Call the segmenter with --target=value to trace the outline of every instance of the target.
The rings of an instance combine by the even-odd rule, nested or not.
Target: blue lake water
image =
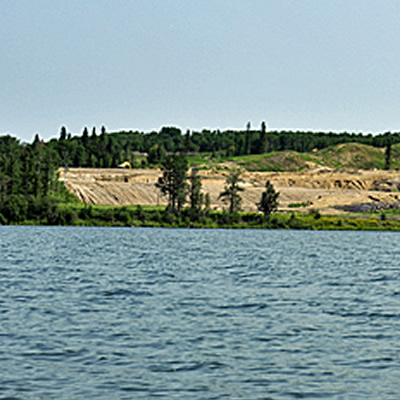
[[[340,399],[400,399],[400,234],[386,232],[325,232],[249,230],[185,230],[117,228],[0,227],[0,399]]]

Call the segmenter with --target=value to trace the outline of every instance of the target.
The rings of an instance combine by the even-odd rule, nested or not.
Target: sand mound
[[[270,180],[275,187],[280,193],[280,209],[296,209],[295,205],[302,209],[318,209],[325,213],[340,212],[333,207],[355,204],[376,202],[395,203],[400,201],[400,193],[395,192],[400,189],[400,171],[334,171],[324,168],[305,172],[246,172],[242,174],[242,186],[246,191],[241,192],[244,210],[256,210],[256,204],[260,198],[266,181]],[[72,194],[82,201],[89,204],[118,205],[161,205],[166,204],[166,200],[154,185],[161,173],[158,169],[104,169],[70,168],[66,174],[64,169],[59,170],[60,179]],[[212,208],[221,209],[225,207],[218,197],[224,188],[227,171],[222,172],[214,171],[200,171],[204,193],[209,193]]]

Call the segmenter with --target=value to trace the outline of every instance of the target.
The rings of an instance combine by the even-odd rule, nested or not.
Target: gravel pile
[[[379,202],[375,203],[364,203],[348,205],[340,206],[335,207],[335,208],[348,212],[361,213],[374,211],[385,210],[396,209],[400,208],[400,203],[394,203]]]

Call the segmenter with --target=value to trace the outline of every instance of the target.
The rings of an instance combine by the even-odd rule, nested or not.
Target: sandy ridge
[[[333,207],[353,204],[382,202],[389,203],[395,203],[400,202],[400,171],[335,171],[327,169],[316,169],[311,171],[301,172],[243,172],[242,177],[242,187],[246,190],[241,193],[244,210],[256,210],[256,204],[259,200],[265,184],[266,180],[270,180],[280,193],[280,209],[286,209],[291,205],[298,203],[307,204],[301,209],[316,209],[324,213],[334,213],[339,211]],[[82,201],[88,204],[121,205],[163,205],[167,202],[154,185],[162,171],[155,169],[105,169],[71,168],[66,173],[65,169],[59,169],[59,175],[60,179],[72,194]],[[224,205],[218,198],[224,187],[228,171],[199,171],[204,191],[210,195],[212,209],[222,209]]]

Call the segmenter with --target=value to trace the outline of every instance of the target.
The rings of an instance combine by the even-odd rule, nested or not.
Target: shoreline
[[[161,207],[123,206],[95,206],[67,203],[58,207],[52,218],[47,217],[42,219],[21,221],[17,223],[6,223],[1,226],[71,226],[94,227],[131,227],[166,228],[211,229],[268,229],[311,230],[373,231],[400,231],[400,214],[374,213],[351,215],[329,215],[321,214],[317,211],[309,213],[301,212],[277,212],[264,219],[263,215],[255,212],[239,212],[231,214],[225,211],[203,211],[197,215],[191,214],[190,208],[183,209],[180,215],[173,214]]]

